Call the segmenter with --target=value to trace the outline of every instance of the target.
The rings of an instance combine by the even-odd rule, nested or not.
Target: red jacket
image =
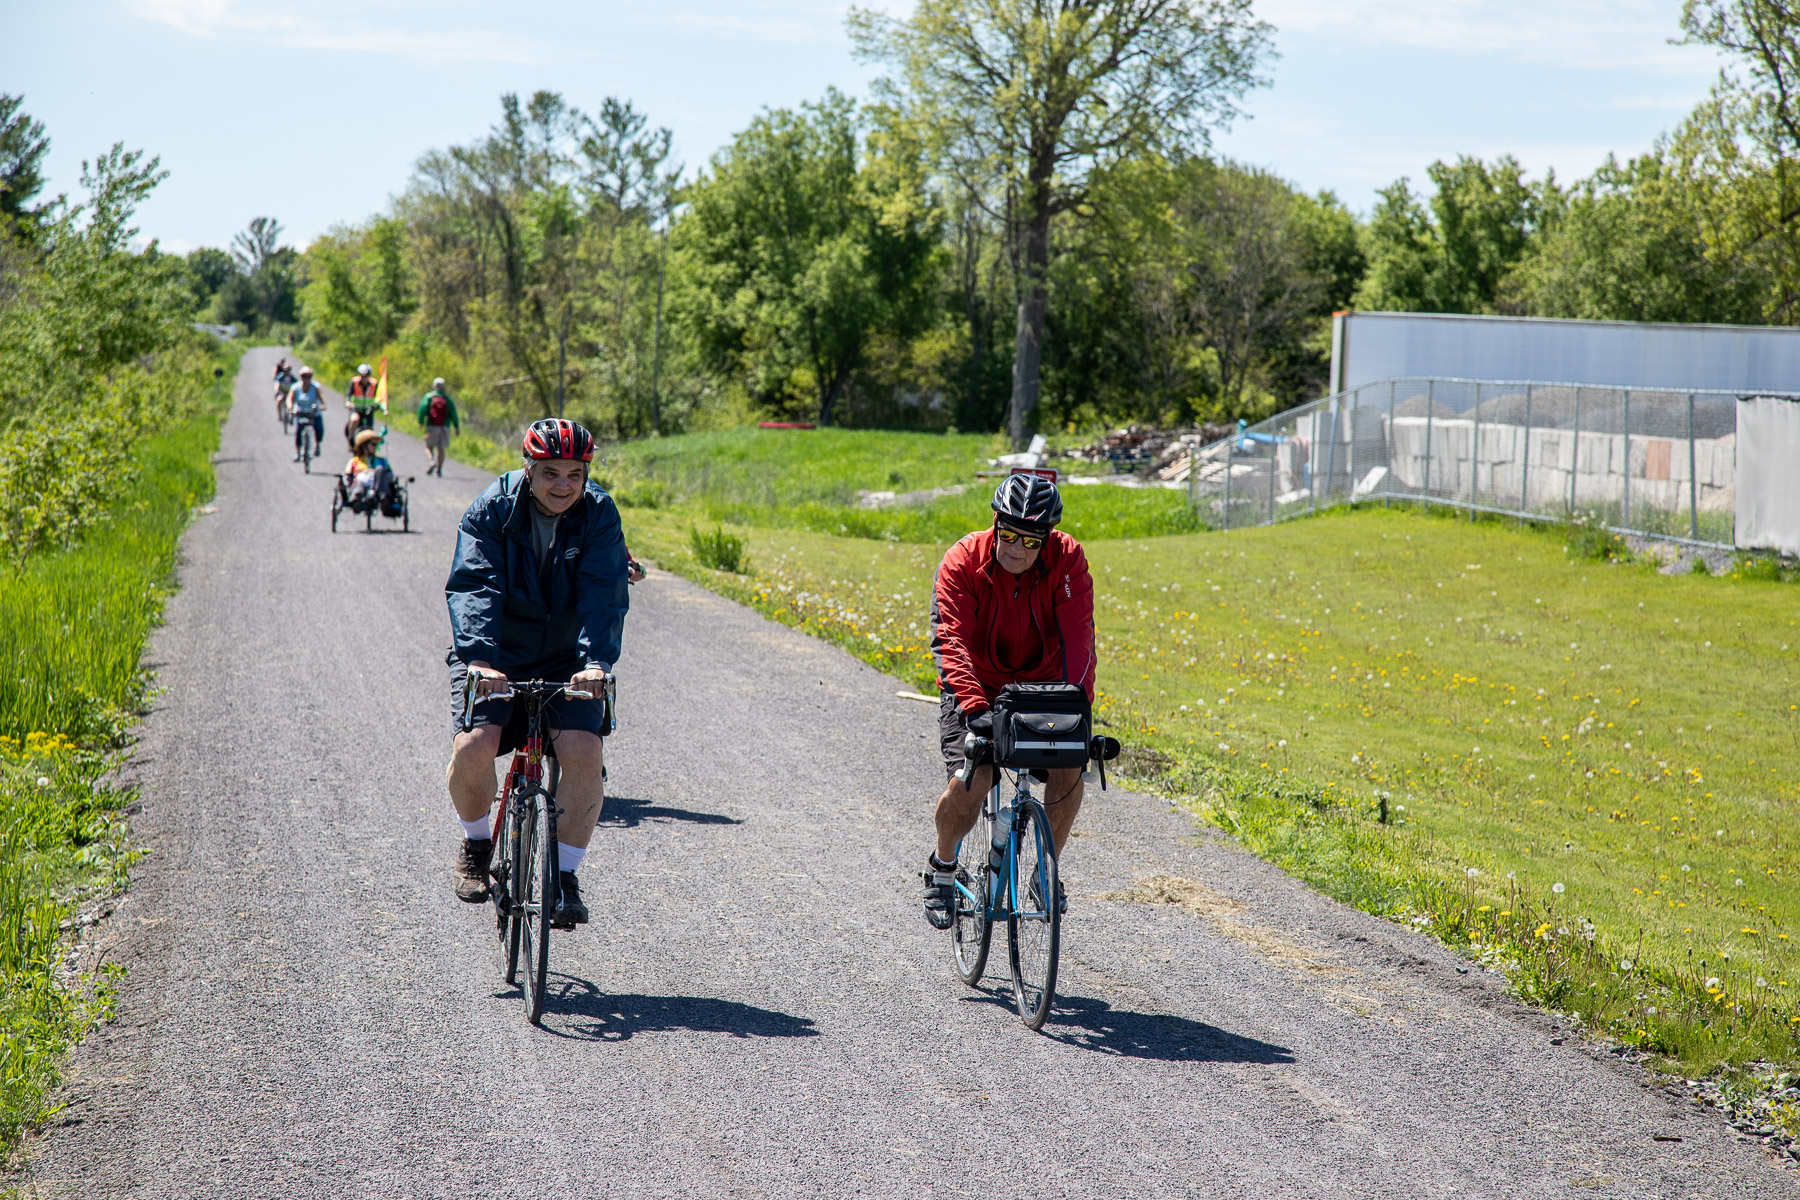
[[[995,534],[991,527],[965,536],[947,552],[937,572],[931,614],[931,642],[941,690],[953,691],[965,716],[987,710],[1003,685],[1014,682],[1070,682],[1082,684],[1091,702],[1094,696],[1095,668],[1092,580],[1082,547],[1070,536],[1053,529],[1034,566],[1016,577],[999,566],[994,555]]]

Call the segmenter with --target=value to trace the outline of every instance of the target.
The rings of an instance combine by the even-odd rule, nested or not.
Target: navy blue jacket
[[[465,663],[480,660],[509,675],[529,667],[548,667],[566,658],[615,665],[620,654],[622,627],[628,606],[627,558],[617,507],[608,495],[590,480],[581,499],[560,518],[546,589],[542,587],[531,539],[531,502],[521,469],[498,477],[469,507],[460,524],[455,555],[446,590],[456,658]]]

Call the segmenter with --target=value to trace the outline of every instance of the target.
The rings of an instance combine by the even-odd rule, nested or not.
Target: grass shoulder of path
[[[0,572],[0,921],[16,935],[0,940],[0,1154],[13,1149],[22,1133],[47,1116],[62,1057],[110,1007],[113,973],[77,977],[65,960],[65,935],[83,898],[119,891],[135,858],[122,812],[133,796],[110,782],[150,681],[139,666],[144,645],[173,583],[177,542],[195,507],[213,494],[212,456],[242,346],[219,347],[211,362],[225,372],[222,383],[203,392],[177,424],[135,443],[129,486],[108,500],[108,517],[72,548],[34,553],[17,572]]]
[[[1477,961],[1505,970],[1520,995],[1699,1075],[1722,1064],[1800,1061],[1800,892],[1794,888],[1794,817],[1800,801],[1800,712],[1794,702],[1800,647],[1795,585],[1748,562],[1725,576],[1662,576],[1645,566],[1585,557],[1552,532],[1368,508],[1262,530],[1086,542],[1097,578],[1101,716],[1132,746],[1126,770],[1334,897],[1431,932]],[[695,555],[690,533],[711,516],[703,505],[678,503],[624,511],[633,549],[788,624],[826,638],[927,691],[933,690],[925,621],[933,574],[944,547],[749,524],[723,526],[744,540],[745,572],[711,571]]]

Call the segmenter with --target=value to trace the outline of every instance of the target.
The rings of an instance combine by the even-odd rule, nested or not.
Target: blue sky
[[[51,191],[77,191],[81,163],[119,140],[161,155],[171,175],[139,215],[143,233],[173,250],[224,244],[255,215],[275,215],[301,245],[336,222],[364,220],[404,187],[413,162],[423,150],[473,138],[494,122],[501,92],[553,88],[584,109],[617,94],[674,131],[679,158],[696,168],[757,110],[816,98],[828,85],[864,95],[875,70],[852,59],[841,20],[848,5],[817,0],[600,0],[499,5],[447,0],[84,0],[29,4],[9,0],[0,63],[0,90],[21,94],[52,136]],[[1248,118],[1217,138],[1219,151],[1275,170],[1309,189],[1332,188],[1358,212],[1370,209],[1376,188],[1455,154],[1516,154],[1534,174],[1552,168],[1566,181],[1589,172],[1608,152],[1637,153],[1705,94],[1719,64],[1704,48],[1673,46],[1680,0],[1258,0],[1257,13],[1278,27],[1269,85],[1247,98]],[[877,5],[904,13],[906,0]]]

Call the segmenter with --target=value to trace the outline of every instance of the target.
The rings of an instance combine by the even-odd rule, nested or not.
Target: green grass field
[[[141,469],[132,485],[110,500],[110,518],[71,549],[37,553],[16,573],[0,573],[0,921],[16,935],[0,940],[0,1154],[46,1114],[63,1055],[109,1007],[110,975],[77,979],[65,968],[62,926],[83,896],[120,889],[136,855],[121,811],[132,797],[108,782],[148,682],[140,668],[142,650],[171,584],[178,539],[196,504],[213,493],[212,455],[228,391],[221,386],[192,418],[132,446],[131,456]],[[242,348],[226,347],[215,360],[231,378]]]
[[[1800,889],[1795,888],[1794,816],[1800,811],[1800,590],[1768,571],[1678,578],[1573,554],[1557,531],[1378,507],[1238,533],[1083,539],[1097,574],[1102,716],[1132,747],[1125,767],[1134,783],[1173,795],[1253,849],[1341,899],[1426,929],[1478,960],[1503,968],[1526,999],[1576,1014],[1602,1032],[1664,1055],[1689,1073],[1756,1059],[1800,1061]],[[932,691],[925,622],[933,571],[948,541],[825,533],[781,504],[723,508],[701,477],[624,512],[634,550],[840,646]],[[747,540],[749,572],[731,576],[698,566],[689,549],[689,530],[720,522]],[[819,495],[854,495],[855,472],[819,466]],[[1140,502],[1146,493],[1069,488],[1070,513],[1092,491]],[[778,480],[808,465],[792,460],[765,468]],[[879,471],[887,453],[858,456],[859,470]],[[885,446],[900,434],[840,435]],[[957,532],[985,523],[973,502]]]

